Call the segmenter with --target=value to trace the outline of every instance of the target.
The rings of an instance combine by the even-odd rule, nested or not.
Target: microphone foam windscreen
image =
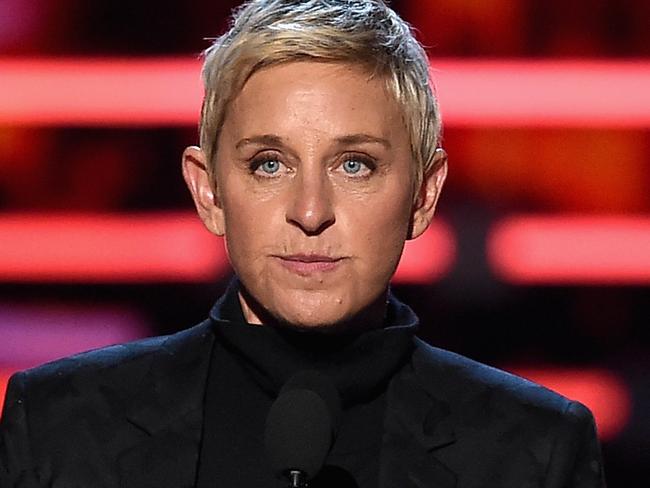
[[[287,381],[280,391],[280,395],[288,391],[301,389],[315,391],[325,402],[332,420],[332,425],[335,436],[340,423],[342,407],[340,395],[338,390],[330,378],[314,370],[305,370],[297,373]]]
[[[340,399],[335,387],[326,377],[314,372],[301,372],[288,381],[271,407],[267,418],[265,432],[265,446],[271,467],[278,476],[284,474],[291,470],[300,470],[310,478],[316,475],[320,470],[331,447],[340,417]]]

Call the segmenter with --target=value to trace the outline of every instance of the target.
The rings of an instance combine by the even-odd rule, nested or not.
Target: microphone
[[[283,476],[288,479],[290,488],[303,488],[321,469],[338,431],[341,414],[341,401],[337,389],[329,378],[315,371],[307,370],[298,373],[289,379],[270,408],[265,427],[265,446],[270,465],[277,477]]]

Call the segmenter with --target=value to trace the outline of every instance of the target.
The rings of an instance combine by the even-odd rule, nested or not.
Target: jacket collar
[[[152,358],[149,369],[142,381],[127,413],[128,420],[136,426],[152,435],[159,431],[202,404],[201,399],[205,389],[210,354],[214,339],[210,322],[206,321],[192,328],[167,337]]]
[[[154,486],[158,488],[194,486],[203,418],[203,400],[212,347],[215,339],[209,320],[192,328],[173,335],[165,339],[150,360],[149,367],[127,412],[127,419],[135,428],[137,440],[117,461],[126,487],[139,487]],[[456,441],[454,417],[449,404],[442,396],[443,388],[437,389],[431,381],[433,376],[426,351],[430,348],[416,338],[416,349],[411,360],[391,381],[388,389],[380,470],[380,488],[423,488],[433,486],[440,488],[455,488],[457,476],[438,459],[438,454]]]
[[[388,389],[380,472],[380,488],[422,488],[434,486],[438,488],[452,488],[456,486],[456,474],[438,459],[438,455],[442,449],[453,444],[456,440],[453,415],[448,402],[430,386],[431,377],[425,372],[426,366],[421,362],[420,351],[428,347],[416,339],[416,350],[412,360],[391,382]]]
[[[214,340],[210,322],[206,321],[197,326],[170,336],[164,340],[150,359],[149,368],[131,402],[126,414],[127,420],[134,428],[134,441],[132,447],[128,448],[118,457],[117,464],[125,487],[134,487],[180,488],[193,486],[196,475],[203,417],[203,400],[211,351]]]

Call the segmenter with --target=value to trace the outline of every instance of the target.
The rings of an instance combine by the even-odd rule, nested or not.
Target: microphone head
[[[277,475],[285,475],[291,470],[298,470],[304,473],[309,479],[316,475],[322,467],[336,435],[341,415],[341,403],[339,394],[331,380],[327,377],[314,371],[304,371],[295,375],[285,384],[270,410],[267,418],[265,430],[265,446],[271,467]]]

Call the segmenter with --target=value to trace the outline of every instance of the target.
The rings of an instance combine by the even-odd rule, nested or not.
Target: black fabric
[[[339,390],[344,406],[361,402],[375,397],[378,392],[384,390],[387,382],[394,373],[407,359],[413,349],[413,338],[417,330],[418,320],[413,311],[389,294],[384,323],[361,334],[331,334],[251,325],[246,323],[237,297],[239,284],[235,279],[210,312],[210,317],[214,322],[214,331],[218,341],[232,354],[238,358],[256,383],[270,395],[276,396],[280,389],[292,375],[301,370],[314,369],[330,377]]]
[[[196,486],[207,379],[215,337],[211,320],[175,334],[97,350],[57,361],[11,376],[0,423],[0,488],[192,488]],[[464,357],[430,346],[414,337],[414,351],[387,384],[377,488],[604,488],[601,456],[592,415],[587,408],[535,384]],[[229,481],[227,488],[238,486]]]
[[[330,377],[339,390],[344,407],[339,434],[326,461],[326,467],[312,483],[312,487],[327,486],[374,488],[378,485],[379,457],[382,439],[386,388],[389,380],[410,356],[413,346],[412,338],[417,328],[417,317],[393,298],[389,298],[385,322],[381,327],[356,335],[336,335],[308,332],[298,332],[246,324],[238,299],[238,283],[234,282],[211,312],[216,340],[212,352],[206,397],[206,406],[199,469],[199,488],[226,486],[249,487],[284,487],[287,483],[274,478],[264,452],[263,437],[265,421],[272,402],[288,379],[301,370],[316,370]]]

